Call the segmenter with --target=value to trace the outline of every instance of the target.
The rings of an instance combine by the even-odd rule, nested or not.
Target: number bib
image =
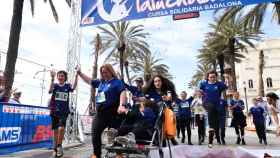
[[[101,92],[97,94],[96,98],[96,102],[99,103],[104,103],[106,100],[105,93],[103,92]]]
[[[55,96],[55,100],[62,101],[67,101],[68,99],[68,93],[62,92],[56,92]]]

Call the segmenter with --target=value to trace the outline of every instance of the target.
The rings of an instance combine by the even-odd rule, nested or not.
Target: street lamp
[[[43,73],[43,77],[39,80],[42,80],[41,87],[41,93],[40,106],[42,106],[44,92],[45,86],[44,85],[46,80],[45,79],[47,70],[44,66],[44,69],[36,72],[33,77],[35,80],[37,74],[38,75],[39,73]]]
[[[243,81],[243,85],[245,98],[246,114],[247,113],[248,115],[249,110],[248,109],[248,105],[247,94],[246,81]]]

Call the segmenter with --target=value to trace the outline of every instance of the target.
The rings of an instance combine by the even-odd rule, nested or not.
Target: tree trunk
[[[96,39],[95,49],[94,62],[93,68],[92,79],[96,79],[97,78],[98,68],[98,64],[99,52],[101,48],[101,43],[102,45],[101,40],[99,34],[97,34]],[[96,96],[95,98],[96,94],[96,89],[92,87],[91,86],[91,91],[89,107],[89,114],[92,115],[94,114],[95,110]]]
[[[230,63],[229,63],[231,67],[231,71],[232,83],[232,90],[237,91],[236,75],[235,68],[235,47],[234,49],[235,42],[235,38],[233,38],[229,40],[230,44],[229,42],[230,56]]]
[[[123,70],[124,66],[124,58],[123,60],[124,56],[125,47],[126,47],[124,43],[121,43],[120,48],[119,46],[118,50],[120,54],[120,62],[119,60],[120,64],[119,62],[120,66],[121,79],[124,79],[124,74]]]
[[[220,76],[222,81],[224,81],[224,55],[223,54],[219,54],[221,55],[217,55],[219,56],[217,57],[220,70]]]
[[[4,96],[6,101],[10,96],[10,92],[12,88],[14,80],[14,77],[16,62],[18,55],[18,50],[20,34],[21,30],[22,20],[22,15],[24,0],[14,0],[13,7],[13,13],[11,23],[9,40],[9,44],[7,53],[5,69],[4,73],[6,81],[5,87],[5,91]]]
[[[263,77],[264,61],[264,54],[262,49],[259,53],[259,58],[258,73],[258,83],[259,83],[258,87],[259,85],[258,90],[258,95],[264,97],[264,88]]]
[[[132,85],[130,77],[128,68],[129,62],[127,61],[125,61],[125,64],[124,64],[127,78],[129,84]]]

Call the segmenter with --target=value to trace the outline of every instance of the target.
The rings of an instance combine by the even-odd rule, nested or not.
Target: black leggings
[[[260,124],[255,124],[256,131],[259,139],[262,140],[266,141],[266,137],[265,126],[264,122],[263,124],[258,123]]]
[[[203,139],[205,136],[205,117],[204,116],[200,117],[200,115],[195,115],[195,120],[198,127],[198,133],[199,139]]]
[[[214,130],[218,128],[219,124],[218,126],[219,120],[219,111],[217,109],[217,105],[216,105],[212,103],[208,103],[207,106],[208,116],[208,120],[209,128],[210,130]]]
[[[135,139],[138,140],[151,140],[153,132],[153,127],[149,124],[143,121],[144,122],[135,122],[135,124],[133,125],[123,125],[118,128],[118,136],[123,136],[131,132],[135,134]]]
[[[181,118],[180,121],[180,125],[179,129],[181,129],[178,131],[181,131],[183,139],[185,139],[185,129],[187,128],[188,141],[190,144],[191,140],[191,118]]]
[[[97,158],[101,158],[101,144],[102,146],[101,138],[102,132],[103,132],[105,128],[110,127],[114,128],[118,128],[119,124],[120,124],[121,120],[119,120],[116,114],[114,115],[112,111],[113,110],[103,110],[105,111],[97,112],[97,113],[94,117],[92,124],[92,141],[94,154],[95,154]]]
[[[238,137],[241,137],[239,136],[244,137],[244,127],[235,127],[235,131]],[[239,131],[240,131],[240,132],[239,133]]]

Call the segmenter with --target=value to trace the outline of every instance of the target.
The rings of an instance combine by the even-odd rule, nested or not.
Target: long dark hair
[[[154,79],[157,77],[161,79],[162,85],[161,89],[160,89],[162,94],[166,95],[167,93],[167,91],[171,91],[172,95],[172,97],[174,100],[177,96],[174,84],[171,81],[164,77],[160,75],[156,75],[151,78],[143,89],[144,94],[146,94],[151,91],[156,90],[156,88],[154,84]]]
[[[272,92],[270,92],[266,94],[266,97],[268,97],[274,100],[275,101],[279,99],[278,95]]]

